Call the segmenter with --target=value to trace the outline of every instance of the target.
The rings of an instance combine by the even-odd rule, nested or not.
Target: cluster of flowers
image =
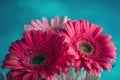
[[[48,20],[44,17],[43,16],[42,21],[36,20],[31,21],[31,23],[24,26],[23,38],[12,43],[10,47],[9,48],[9,54],[7,54],[5,58],[6,58],[3,62],[2,68],[5,69],[5,68],[10,69],[10,70],[7,75],[7,80],[90,80],[91,75],[92,76],[100,76],[100,71],[102,71],[106,68],[109,72],[112,68],[110,62],[114,62],[115,61],[116,53],[116,49],[114,45],[110,40],[111,36],[107,34],[102,34],[103,29],[99,27],[100,26],[94,24],[90,24],[87,20],[78,20],[74,21],[70,20],[65,16],[63,16],[60,20],[59,17],[55,16],[50,21]],[[80,77],[81,73],[80,72],[86,73],[85,77]],[[71,74],[74,73],[76,74]]]

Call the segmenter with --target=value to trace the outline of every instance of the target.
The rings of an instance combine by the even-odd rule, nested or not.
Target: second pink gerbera
[[[82,67],[86,70],[87,73],[94,75],[99,75],[99,72],[103,70],[105,68],[109,71],[110,71],[112,67],[110,63],[110,62],[114,62],[115,60],[114,61],[116,54],[116,49],[113,43],[110,41],[111,37],[110,35],[102,34],[102,30],[104,30],[98,26],[94,24],[88,24],[90,23],[86,20],[79,20],[74,22],[70,21],[68,21],[65,25],[67,26],[65,26],[67,33],[66,41],[68,41],[68,44],[74,49],[75,53],[79,55],[79,59],[77,59],[75,65],[75,69],[76,71],[80,71]]]
[[[50,21],[45,17],[42,18],[42,21],[38,20],[39,19],[33,20],[32,19],[31,23],[24,26],[25,31],[38,30],[46,31],[53,30],[59,32],[59,30],[63,29],[64,27],[64,25],[67,21],[67,16],[63,16],[60,20],[58,16],[54,16]]]
[[[72,50],[64,44],[64,37],[63,37],[52,31],[48,32],[44,32],[37,30],[39,31],[24,32],[24,37],[20,40],[15,41],[17,42],[13,42],[9,49],[9,53],[10,52],[6,57],[7,58],[3,61],[3,65],[2,68],[6,68],[11,70],[8,74],[7,76],[8,80],[39,80],[40,78],[44,78],[47,80],[48,80],[53,77],[54,74],[61,72],[67,73],[68,72],[67,68],[69,67],[71,63],[73,63],[75,57],[73,54],[69,54]]]

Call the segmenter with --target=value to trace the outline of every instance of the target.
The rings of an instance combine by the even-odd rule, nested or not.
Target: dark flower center
[[[40,56],[36,56],[31,60],[33,61],[31,61],[33,65],[39,65],[43,63],[45,61],[46,57],[42,55],[38,55]]]
[[[46,80],[44,78],[40,78],[40,80]]]
[[[83,53],[84,53],[88,54],[93,52],[94,51],[94,47],[93,46],[90,42],[84,41],[80,41],[79,44],[79,50]]]
[[[90,52],[90,48],[88,46],[82,45],[84,46],[80,46],[80,51],[84,52],[85,53],[89,53]]]

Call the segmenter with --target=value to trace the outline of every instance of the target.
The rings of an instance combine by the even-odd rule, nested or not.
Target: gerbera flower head
[[[63,16],[60,20],[58,16],[54,16],[50,21],[45,17],[42,18],[42,22],[37,19],[36,20],[32,20],[30,24],[25,25],[24,28],[25,31],[38,30],[46,31],[53,30],[59,32],[59,30],[63,29],[64,27],[64,25],[67,21],[67,16]]]
[[[43,32],[39,30],[37,31],[33,30],[29,32],[24,32],[23,38],[20,40],[16,40],[18,41],[13,42],[9,49],[9,53],[10,52],[6,57],[6,58],[3,62],[2,68],[6,68],[11,70],[8,74],[7,76],[8,80],[39,80],[40,78],[44,78],[47,80],[48,80],[53,77],[54,74],[57,73],[61,72],[68,73],[67,67],[69,67],[74,61],[75,56],[72,54],[70,54],[68,53],[73,50],[69,49],[65,44],[64,41],[64,37],[59,35],[59,34],[52,31],[47,32]]]
[[[106,34],[102,34],[102,31],[103,29],[99,27],[100,26],[94,24],[90,24],[87,20],[80,20],[72,22],[70,19],[65,25],[65,27],[67,34],[67,38],[66,42],[68,39],[68,44],[74,49],[75,53],[79,55],[79,59],[77,59],[75,65],[75,69],[76,71],[80,71],[82,67],[87,71],[87,73],[94,75],[99,75],[99,72],[103,70],[105,68],[109,71],[110,71],[112,67],[110,63],[110,62],[114,62],[115,61],[116,53],[116,49],[113,43],[110,41],[111,37],[110,35]]]

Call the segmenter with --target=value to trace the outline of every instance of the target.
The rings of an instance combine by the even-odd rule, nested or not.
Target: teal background
[[[112,36],[112,40],[115,44],[117,48],[117,56],[115,66],[112,70],[111,72],[105,71],[101,73],[101,80],[120,80],[120,75],[119,77],[120,71],[120,53],[119,55],[120,49],[120,8],[120,0],[79,0],[52,0],[54,1],[47,0],[49,1],[43,0],[44,1],[40,0],[0,0],[0,67],[2,63],[1,63],[4,58],[4,56],[8,53],[8,49],[11,43],[12,42],[22,37],[21,34],[22,33],[24,24],[28,24],[32,19],[40,19],[40,21],[42,17],[45,16],[49,19],[53,17],[55,15],[61,16],[66,15],[71,19],[75,20],[82,19],[86,19],[90,21],[90,23],[94,23],[104,28],[103,34],[104,33],[111,34]],[[3,71],[1,68],[0,71]]]

